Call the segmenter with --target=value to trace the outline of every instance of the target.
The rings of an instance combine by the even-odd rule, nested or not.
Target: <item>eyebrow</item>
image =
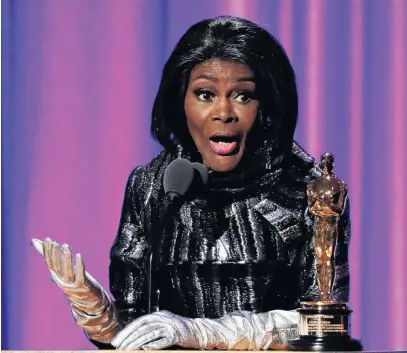
[[[202,73],[193,78],[195,80],[202,79],[206,79],[213,82],[217,82],[218,80],[216,77],[208,74]],[[233,81],[236,82],[255,82],[255,80],[253,76],[243,76]]]

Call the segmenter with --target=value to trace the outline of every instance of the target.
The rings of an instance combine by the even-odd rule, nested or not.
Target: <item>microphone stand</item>
[[[203,176],[202,168],[198,166],[194,166],[194,178],[184,194],[172,191],[166,192],[166,196],[169,197],[169,205],[162,218],[159,222],[156,228],[151,231],[148,240],[150,244],[150,252],[147,264],[147,291],[148,295],[147,310],[148,314],[152,313],[153,309],[157,311],[159,304],[159,298],[160,292],[158,288],[155,294],[154,307],[153,304],[153,291],[154,287],[153,282],[153,271],[158,269],[159,259],[157,259],[158,251],[162,248],[161,244],[164,239],[164,233],[166,226],[187,199],[191,199],[196,194],[203,189],[207,181]],[[155,235],[157,238],[157,242],[153,242]],[[157,254],[156,258],[153,257]]]
[[[164,239],[164,232],[169,220],[173,218],[174,214],[179,210],[186,198],[185,195],[181,195],[177,193],[170,192],[171,193],[166,193],[170,200],[170,203],[168,208],[165,213],[158,225],[157,228],[152,230],[149,237],[148,237],[150,245],[150,252],[148,257],[147,268],[147,292],[148,294],[147,311],[148,314],[157,311],[159,303],[159,290],[157,290],[155,294],[154,303],[153,302],[153,291],[154,287],[153,282],[153,271],[158,270],[158,265],[159,259],[157,259],[158,255],[157,251],[161,248],[161,244]],[[158,241],[154,242],[153,237]]]

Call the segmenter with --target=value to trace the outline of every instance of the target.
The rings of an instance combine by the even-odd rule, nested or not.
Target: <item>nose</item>
[[[236,122],[239,120],[235,113],[234,114],[233,108],[231,104],[227,98],[224,98],[219,100],[217,104],[214,107],[212,114],[212,120],[215,121],[220,121],[224,123],[229,123]]]

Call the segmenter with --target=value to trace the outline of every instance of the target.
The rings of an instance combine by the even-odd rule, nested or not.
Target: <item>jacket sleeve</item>
[[[146,288],[146,272],[145,267],[147,256],[149,249],[145,234],[145,213],[143,205],[143,191],[142,187],[143,169],[144,168],[140,167],[133,170],[128,179],[126,186],[118,231],[110,252],[110,262],[109,271],[110,291],[114,299],[114,304],[118,317],[119,323],[122,328],[139,316],[146,314],[147,297]],[[115,349],[111,345],[98,342],[91,340],[91,342],[101,349]]]
[[[142,192],[142,182],[143,170],[137,167],[131,174],[127,182],[118,233],[116,238],[112,246],[110,256],[111,260],[109,270],[110,286],[110,290],[115,300],[115,306],[118,311],[120,320],[124,326],[138,317],[146,313],[146,292],[145,288],[146,276],[146,271],[145,266],[149,248],[145,233],[144,210]]]

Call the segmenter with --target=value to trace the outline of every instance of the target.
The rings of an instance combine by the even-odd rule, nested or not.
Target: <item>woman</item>
[[[254,350],[280,347],[298,336],[298,315],[295,310],[301,300],[312,300],[316,297],[315,259],[312,243],[312,218],[307,209],[306,184],[320,175],[320,169],[293,139],[297,116],[297,93],[294,72],[282,47],[268,32],[247,20],[230,17],[221,17],[196,23],[181,38],[165,66],[152,114],[152,134],[163,146],[163,151],[147,165],[134,169],[128,180],[118,234],[111,249],[110,286],[115,302],[85,270],[80,255],[76,255],[76,266],[68,246],[60,246],[49,239],[44,240],[43,253],[54,280],[68,297],[77,324],[82,327],[91,341],[100,348],[137,349],[162,349],[168,347],[211,349],[216,348]],[[168,165],[178,157],[205,164],[209,171],[209,179],[205,188],[186,201],[175,214],[161,236],[155,236],[150,243],[146,236],[170,204],[163,190],[163,175]],[[333,285],[333,295],[336,300],[347,301],[349,280],[347,254],[350,231],[347,206],[340,220],[340,234],[336,249],[337,276]],[[148,313],[148,294],[147,267],[150,249],[154,249],[153,279],[159,296],[155,297],[158,312]],[[42,251],[41,243],[34,240],[36,247]]]

